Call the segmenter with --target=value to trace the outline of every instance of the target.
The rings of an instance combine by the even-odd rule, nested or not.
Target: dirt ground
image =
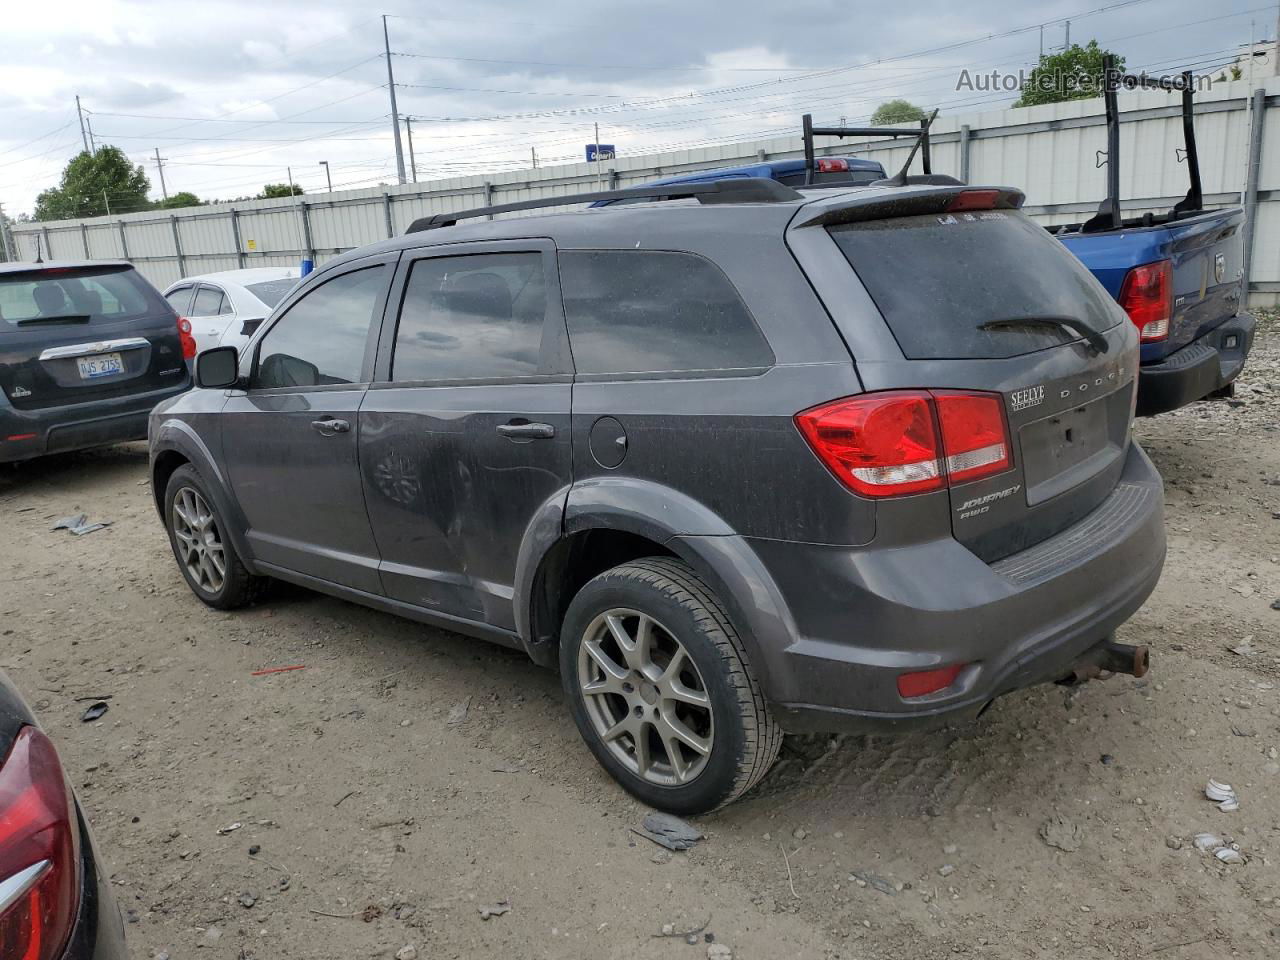
[[[595,765],[569,719],[556,677],[510,652],[295,589],[233,616],[205,609],[181,580],[150,501],[143,444],[60,457],[0,471],[1,667],[20,684],[58,744],[110,866],[135,957],[272,958],[707,958],[707,932],[739,958],[1144,957],[1179,959],[1280,956],[1280,609],[1280,389],[1280,324],[1269,318],[1234,402],[1214,402],[1139,423],[1138,433],[1166,479],[1170,556],[1160,587],[1120,636],[1153,647],[1151,676],[1090,683],[1073,694],[1048,686],[1003,698],[976,724],[899,738],[790,738],[772,775],[742,802],[698,822],[708,835],[693,851],[670,856],[628,830],[646,814]],[[1245,863],[1229,866],[1196,851],[1191,837],[1208,830],[1237,843]],[[112,526],[81,538],[49,530],[52,520],[79,510]],[[1223,813],[1202,796],[1210,776],[1237,786],[1240,810]],[[83,724],[83,698],[111,695],[103,719]],[[696,945],[660,934],[667,923],[678,933],[707,925]],[[1049,846],[1041,829],[1056,816],[1062,847]],[[510,911],[485,921],[479,909],[507,901]],[[253,671],[292,664],[306,669],[254,677]]]

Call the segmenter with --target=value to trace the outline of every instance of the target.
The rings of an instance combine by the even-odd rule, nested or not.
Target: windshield
[[[92,324],[137,320],[168,309],[164,301],[131,266],[38,269],[0,275],[0,330],[71,320]]]
[[[1124,315],[1086,268],[1042,228],[1017,211],[994,211],[901,217],[833,226],[828,230],[874,300],[908,359],[974,358],[979,359],[1012,357],[1080,339],[1084,332],[1110,330]]]
[[[267,306],[274,308],[299,282],[297,278],[283,278],[275,280],[266,281],[246,285],[245,289]]]

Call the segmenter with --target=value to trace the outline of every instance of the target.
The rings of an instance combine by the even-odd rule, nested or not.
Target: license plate
[[[110,353],[94,356],[77,358],[80,377],[84,379],[94,379],[124,372],[124,367],[121,354],[117,353]]]

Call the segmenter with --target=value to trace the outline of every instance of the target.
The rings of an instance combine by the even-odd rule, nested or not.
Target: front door
[[[517,555],[525,532],[542,505],[564,500],[571,478],[570,433],[571,371],[551,241],[545,239],[445,246],[403,254],[390,302],[401,305],[395,317],[390,310],[378,354],[378,372],[359,413],[360,458],[370,519],[381,558],[382,581],[388,596],[451,616],[514,630],[512,593]]]
[[[257,559],[295,572],[372,593],[381,593],[377,550],[366,511],[358,461],[359,411],[369,383],[380,319],[394,268],[394,258],[375,258],[353,264],[350,268],[306,290],[276,318],[256,345],[247,391],[230,397],[221,417],[223,454],[234,493],[248,521],[248,540]]]

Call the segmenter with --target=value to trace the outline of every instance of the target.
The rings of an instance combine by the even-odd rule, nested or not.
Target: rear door
[[[46,267],[0,272],[0,387],[14,406],[21,409],[51,407],[161,389],[181,384],[188,377],[177,328],[177,317],[168,302],[129,264],[104,264],[100,266]]]
[[[248,538],[257,559],[301,574],[375,594],[381,593],[377,549],[366,512],[358,462],[358,412],[371,377],[377,333],[396,259],[395,255],[358,260],[309,287],[279,314],[255,345],[247,390],[229,397],[220,417],[224,458],[235,495],[248,523]]]
[[[935,213],[828,224],[825,229],[864,288],[849,295],[869,308],[860,318],[862,327],[881,327],[890,337],[872,345],[865,329],[845,329],[866,389],[920,388],[998,393],[1012,443],[1010,467],[996,474],[950,487],[953,536],[990,562],[1039,542],[1075,522],[1098,506],[1116,486],[1128,451],[1136,365],[1136,334],[1122,311],[1083,266],[1041,228],[1014,209],[947,213],[944,207]],[[866,322],[878,312],[884,327]]]
[[[366,502],[381,559],[381,574],[387,595],[440,613],[514,630],[512,595],[518,550],[530,524],[543,505],[564,499],[571,479],[570,408],[572,381],[553,247],[548,239],[450,245],[405,253],[399,268],[378,359],[378,374],[360,410],[360,457]]]

